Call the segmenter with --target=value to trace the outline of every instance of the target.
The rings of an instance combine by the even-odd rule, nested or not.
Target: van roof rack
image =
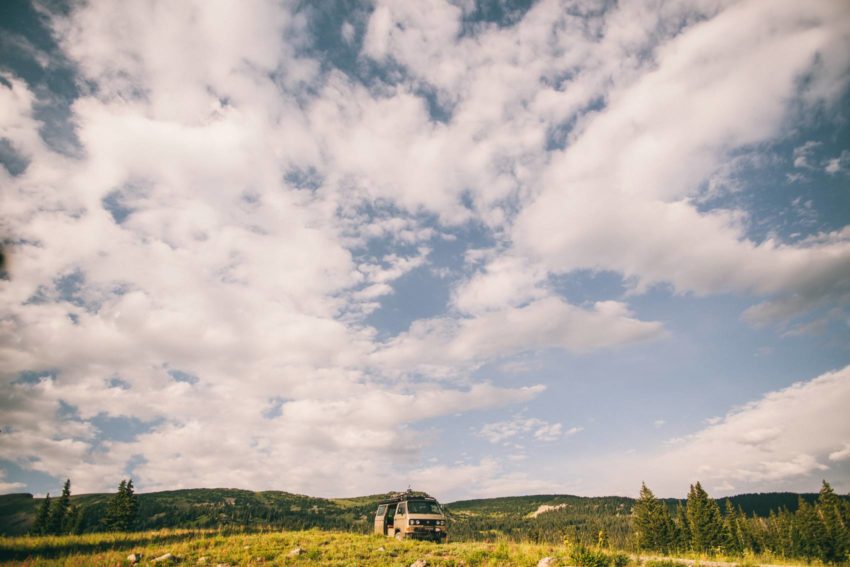
[[[404,492],[390,492],[386,498],[377,502],[380,504],[387,504],[396,503],[411,499],[421,500],[433,502],[437,502],[437,500],[424,492],[414,491],[410,489]]]

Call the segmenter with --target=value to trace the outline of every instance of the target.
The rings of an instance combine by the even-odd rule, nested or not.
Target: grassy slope
[[[54,537],[0,537],[0,565],[58,566],[129,565],[128,554],[142,554],[142,564],[151,564],[152,560],[168,553],[173,556],[172,560],[161,564],[249,565],[272,564],[277,565],[380,566],[390,565],[407,566],[418,560],[425,560],[428,566],[536,566],[543,557],[552,557],[554,565],[612,566],[615,555],[610,552],[591,552],[596,559],[582,561],[564,545],[519,543],[502,540],[493,543],[471,542],[440,544],[411,541],[399,541],[381,536],[312,530],[291,532],[271,531],[260,533],[246,533],[211,530],[161,530],[120,534],[108,533]],[[780,564],[803,566],[804,562],[788,562],[769,557],[748,557],[742,564],[740,558],[726,558],[726,564],[700,557],[660,561],[646,556],[641,566],[639,557],[621,555],[624,567],[755,567],[759,565],[773,566]],[[819,563],[807,563],[807,567],[824,567]]]
[[[559,566],[569,564],[564,547],[521,543],[452,543],[445,545],[411,541],[400,542],[381,536],[319,531],[222,534],[212,530],[204,531],[179,530],[123,534],[93,534],[82,536],[0,538],[0,564],[55,565],[127,565],[126,557],[132,553],[141,553],[145,561],[170,553],[179,558],[179,564],[196,565],[203,556],[207,565],[225,564],[234,565],[265,564],[348,566],[408,565],[423,558],[429,566],[496,565],[533,566],[544,556],[555,557]],[[300,554],[290,555],[296,547],[302,550]]]

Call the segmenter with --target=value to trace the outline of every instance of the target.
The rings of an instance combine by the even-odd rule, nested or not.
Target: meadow
[[[49,566],[133,565],[128,556],[137,555],[139,565],[207,565],[213,567],[245,565],[399,566],[505,566],[536,567],[544,557],[551,558],[549,566],[606,567],[753,567],[760,565],[804,565],[799,561],[788,562],[769,557],[729,558],[725,564],[718,559],[691,555],[677,559],[638,558],[614,551],[562,544],[547,544],[501,540],[493,542],[451,542],[446,544],[412,541],[398,541],[378,535],[368,535],[314,529],[302,531],[267,531],[183,530],[178,529],[124,533],[101,533],[65,536],[34,536],[0,537],[0,565]],[[155,561],[169,553],[170,559]],[[806,565],[821,565],[817,562]]]
[[[554,557],[554,565],[569,565],[568,548],[561,546],[503,541],[495,543],[459,542],[442,545],[427,542],[399,541],[381,536],[314,530],[303,531],[233,532],[229,533],[213,530],[168,530],[128,533],[103,533],[74,536],[25,536],[0,538],[0,565],[53,566],[129,565],[128,555],[141,554],[141,564],[152,564],[154,559],[169,553],[174,557],[158,564],[211,565],[261,565],[406,566],[423,559],[429,566],[471,566],[502,565],[535,566],[544,557]]]

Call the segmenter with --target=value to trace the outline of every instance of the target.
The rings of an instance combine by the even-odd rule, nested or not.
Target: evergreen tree
[[[122,479],[119,484],[117,493],[111,498],[107,506],[107,510],[103,522],[105,528],[110,531],[120,531],[119,525],[120,523],[120,511],[121,501],[126,490],[126,481]]]
[[[737,555],[743,552],[743,548],[740,535],[740,531],[738,518],[736,510],[732,504],[731,500],[726,499],[725,504],[725,514],[723,519],[722,538],[721,537],[723,551],[728,554]]]
[[[63,486],[63,490],[59,498],[51,505],[48,521],[48,533],[56,535],[62,534],[65,526],[66,517],[70,504],[70,479],[67,479]]]
[[[657,499],[649,488],[643,483],[640,492],[640,496],[633,508],[633,514],[632,521],[637,545],[639,549],[655,550],[667,553],[674,544],[674,525],[666,505]]]
[[[66,515],[61,533],[68,534],[78,534],[81,522],[81,511],[79,507],[73,504],[71,504]]]
[[[690,549],[691,536],[685,507],[680,504],[677,504],[676,519],[676,549],[680,551],[686,551]]]
[[[104,524],[107,529],[113,531],[129,531],[132,527],[135,521],[138,511],[138,499],[134,492],[132,478],[128,481],[122,480],[119,484],[118,491],[109,502],[106,515],[104,519]]]
[[[784,544],[787,551],[786,554],[789,557],[803,557],[803,552],[802,535],[795,514],[792,514],[788,509],[783,509],[780,516],[784,530]]]
[[[686,513],[691,537],[691,548],[695,551],[701,553],[712,552],[721,545],[723,526],[722,518],[717,503],[709,497],[698,481],[696,484],[691,486],[688,496]]]
[[[132,479],[129,479],[126,485],[124,498],[122,502],[122,517],[125,531],[131,530],[137,518],[139,506],[138,499],[134,492],[134,488]]]
[[[817,513],[823,525],[823,539],[820,558],[826,562],[839,562],[845,559],[850,547],[847,527],[842,516],[841,502],[829,484],[824,480],[821,488],[816,506]]]
[[[36,519],[31,530],[33,535],[43,535],[47,533],[48,529],[48,524],[51,501],[49,493],[48,492],[40,507],[37,514]]]
[[[747,517],[740,505],[736,511],[738,544],[741,551],[751,551],[755,553],[761,553],[762,547],[755,535],[755,530],[753,524],[753,520]],[[762,525],[760,522],[758,525]]]
[[[799,536],[798,544],[795,546],[794,555],[800,556],[811,559],[824,557],[826,544],[826,534],[823,523],[816,510],[813,506],[800,497],[797,511],[794,516],[794,524]]]

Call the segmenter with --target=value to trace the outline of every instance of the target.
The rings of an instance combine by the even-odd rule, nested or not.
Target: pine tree
[[[786,509],[783,509],[781,515],[784,528],[784,543],[786,547],[788,557],[803,557],[803,551],[802,534],[795,515]]]
[[[657,499],[648,487],[642,482],[640,497],[634,506],[632,520],[637,544],[639,549],[655,550],[667,553],[674,544],[674,525],[666,505]]]
[[[741,541],[739,524],[736,510],[732,504],[731,500],[726,499],[725,504],[725,514],[723,519],[722,540],[722,547],[725,553],[733,555],[737,555],[743,552],[743,547]]]
[[[123,524],[123,530],[127,531],[131,530],[135,522],[139,509],[138,498],[134,492],[134,488],[132,479],[129,479],[125,488],[125,493],[121,508]]]
[[[719,508],[716,502],[709,497],[698,481],[696,484],[691,486],[688,496],[686,513],[691,536],[691,548],[698,553],[712,552],[720,546],[722,537],[723,524]]]
[[[764,539],[764,546],[770,551],[778,554],[784,557],[800,557],[800,542],[799,531],[796,524],[795,517],[785,508],[781,508],[778,513],[771,510],[768,520],[768,525]]]
[[[56,535],[62,534],[65,526],[65,521],[70,503],[70,478],[64,484],[62,494],[51,506],[48,521],[48,533]]]
[[[750,551],[754,553],[760,553],[762,547],[756,537],[753,522],[757,521],[746,516],[742,508],[738,506],[736,511],[737,523],[737,532],[739,547],[742,551]]]
[[[79,523],[81,514],[80,508],[72,503],[68,509],[68,510],[63,523],[62,530],[62,534],[70,534],[77,533],[75,530]]]
[[[48,492],[40,507],[37,514],[36,519],[31,530],[33,535],[43,535],[47,533],[50,508],[51,504],[50,494]]]
[[[816,506],[817,513],[823,525],[823,539],[820,559],[826,562],[839,562],[845,559],[850,547],[850,540],[847,527],[842,517],[842,506],[840,500],[829,484],[824,480]]]
[[[119,484],[117,493],[111,498],[108,504],[106,513],[103,522],[105,528],[110,531],[120,531],[119,525],[120,523],[120,513],[121,501],[126,490],[126,481],[122,479]]]
[[[800,497],[798,502],[798,508],[794,516],[794,523],[799,536],[799,543],[796,547],[795,554],[811,559],[820,558],[825,555],[826,539],[826,534],[823,523],[815,508]]]
[[[128,481],[122,480],[119,484],[118,491],[109,502],[106,515],[104,519],[104,524],[107,529],[113,531],[129,531],[134,524],[138,511],[138,499],[134,492],[132,478]]]
[[[691,536],[685,507],[680,504],[677,504],[676,519],[676,549],[680,551],[686,551],[690,549]]]

